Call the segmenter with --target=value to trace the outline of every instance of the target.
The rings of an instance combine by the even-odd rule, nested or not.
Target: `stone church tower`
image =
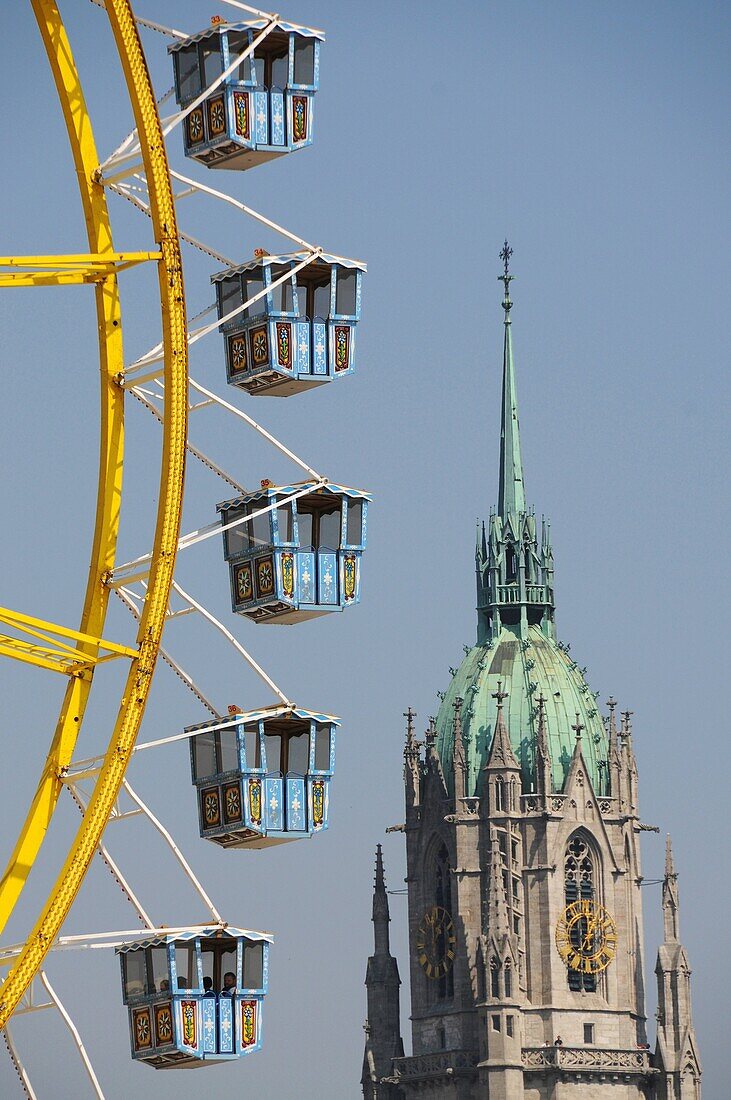
[[[408,713],[404,758],[412,1036],[413,1056],[398,1057],[398,973],[388,948],[388,912],[379,845],[374,904],[376,950],[368,965],[368,1024],[362,1085],[364,1098],[418,1097],[427,1100],[700,1100],[700,1066],[691,1015],[689,963],[679,939],[677,878],[669,845],[663,889],[664,937],[656,967],[660,995],[655,1055],[647,1044],[640,860],[638,786],[630,710],[617,717],[617,703],[610,698],[605,718],[569,646],[555,637],[554,564],[548,523],[539,525],[525,498],[511,337],[510,248],[503,248],[504,340],[498,508],[479,532],[476,554],[478,630],[422,742],[416,739],[412,711]]]

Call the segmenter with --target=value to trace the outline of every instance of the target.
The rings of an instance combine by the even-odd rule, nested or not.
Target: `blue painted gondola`
[[[314,95],[319,86],[319,59],[322,32],[279,21],[271,32],[186,117],[183,123],[185,155],[212,168],[246,169],[312,143]],[[173,58],[176,101],[184,109],[198,99],[254,41],[266,24],[264,20],[230,23],[216,20],[210,28],[168,47]]]
[[[365,263],[323,254],[293,275],[273,286],[307,256],[305,252],[285,255],[261,255],[246,264],[216,273],[211,280],[216,285],[218,318],[222,319],[235,311],[240,311],[221,326],[224,336],[228,382],[253,394],[285,396],[352,374],[355,363],[356,326],[360,318],[362,279]],[[243,303],[260,294],[259,299],[243,310]]]
[[[335,730],[338,723],[334,717],[298,709],[278,709],[245,714],[233,713],[228,717],[185,728],[190,737],[192,778],[197,791],[200,835],[226,848],[262,848],[287,841],[311,836],[328,828],[329,806],[329,789],[335,763]]]
[[[121,959],[123,999],[128,1008],[132,1058],[159,1069],[204,1066],[246,1055],[260,1049],[262,1038],[262,1003],[268,987],[268,951],[272,936],[264,933],[214,925],[172,930],[167,935],[140,936],[115,948]]]
[[[360,601],[360,560],[366,544],[368,493],[330,483],[311,481],[289,486],[273,486],[265,481],[259,491],[217,504],[223,528],[224,556],[229,565],[233,610],[259,622],[293,623],[332,611],[339,611]],[[303,493],[296,499],[282,502],[295,493]]]

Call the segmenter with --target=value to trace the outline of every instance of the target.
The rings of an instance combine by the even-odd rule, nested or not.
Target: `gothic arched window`
[[[580,832],[576,832],[570,838],[565,851],[565,899],[567,905],[581,899],[596,900],[596,869],[594,857],[587,838]],[[568,986],[571,991],[596,992],[596,975],[568,968]]]
[[[512,972],[510,960],[506,958],[504,965],[504,992],[505,998],[512,998]]]
[[[529,544],[525,543],[524,548],[525,574],[526,583],[532,583],[534,578],[533,563],[533,558]]]
[[[682,1074],[681,1083],[681,1094],[682,1100],[697,1100],[699,1094],[698,1081],[694,1067],[690,1063],[685,1066]]]
[[[442,842],[432,860],[427,882],[431,878],[435,906],[442,908],[452,917],[452,877],[449,860],[449,855],[445,845]],[[446,972],[435,979],[429,979],[430,1000],[443,1000],[454,996],[454,982],[453,965],[450,965]]]
[[[515,583],[517,580],[517,559],[514,547],[508,544],[505,551],[506,571],[506,584]]]
[[[497,959],[493,956],[490,960],[491,993],[491,997],[498,998],[499,996],[499,964]]]
[[[503,778],[499,776],[494,780],[494,791],[495,811],[503,811],[505,808],[505,786]]]

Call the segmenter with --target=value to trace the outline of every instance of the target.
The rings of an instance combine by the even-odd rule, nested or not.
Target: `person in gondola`
[[[232,972],[229,971],[224,974],[223,987],[221,994],[222,996],[233,997],[236,992],[236,975]]]
[[[209,997],[215,996],[215,993],[213,989],[213,981],[211,977],[205,976],[203,979],[204,996]]]

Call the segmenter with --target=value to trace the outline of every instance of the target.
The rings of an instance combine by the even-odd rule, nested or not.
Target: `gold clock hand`
[[[586,932],[583,939],[582,946],[582,951],[588,951],[590,947],[590,941],[597,926],[598,922],[598,918],[595,917],[588,920]]]

